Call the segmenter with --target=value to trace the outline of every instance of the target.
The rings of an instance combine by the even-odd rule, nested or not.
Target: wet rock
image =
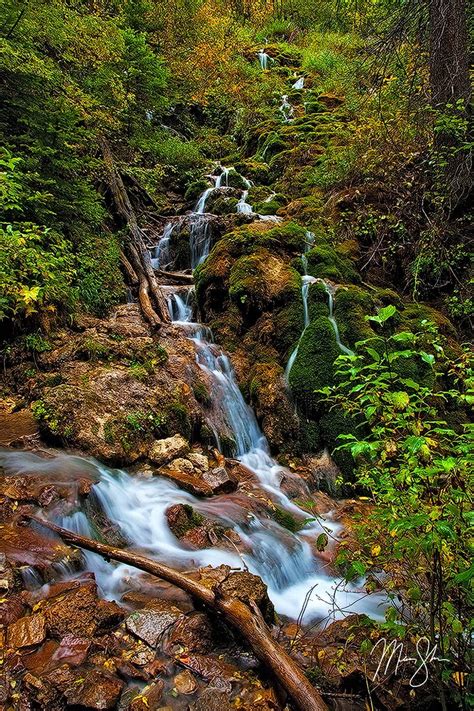
[[[182,611],[178,608],[168,603],[157,600],[150,606],[141,610],[134,611],[127,619],[125,623],[128,630],[155,649],[164,632],[178,620],[183,617]]]
[[[9,625],[22,618],[25,612],[25,607],[21,599],[18,595],[12,595],[7,598],[1,598],[0,603],[0,625]]]
[[[158,471],[157,475],[166,477],[177,483],[180,487],[196,496],[203,496],[207,497],[213,495],[213,490],[205,480],[197,476],[165,468]]]
[[[198,685],[192,673],[188,670],[183,670],[185,671],[181,672],[174,677],[173,682],[174,687],[179,694],[192,694],[198,689]]]
[[[207,472],[209,468],[209,459],[205,455],[195,452],[191,452],[193,453],[188,454],[187,459],[192,463],[194,467],[202,472]]]
[[[160,466],[168,463],[177,458],[182,457],[188,453],[189,449],[189,444],[181,435],[177,434],[172,437],[160,440],[156,440],[151,447],[148,455],[150,460],[154,463]]]
[[[54,661],[68,664],[72,666],[78,666],[84,662],[87,657],[91,645],[90,641],[76,636],[70,633],[65,635],[61,640],[59,645],[53,656]]]
[[[62,639],[70,633],[82,638],[91,638],[98,630],[117,625],[126,613],[115,603],[97,599],[97,585],[92,581],[87,581],[78,587],[67,589],[62,593],[43,601],[41,609],[46,619],[48,630],[51,636]]]
[[[189,474],[193,474],[195,471],[194,467],[192,463],[189,459],[181,458],[176,458],[171,462],[169,466],[172,471],[177,471]]]
[[[203,473],[202,478],[211,489],[214,495],[221,493],[230,493],[236,490],[237,486],[237,481],[228,472],[224,467],[217,467],[209,471]]]
[[[66,698],[69,705],[76,705],[88,709],[110,709],[115,706],[119,698],[124,687],[124,683],[114,676],[105,672],[96,670],[84,670],[82,677],[76,678],[74,685],[69,688],[66,692]]]
[[[157,680],[145,687],[138,695],[133,698],[128,707],[128,711],[152,711],[157,708],[163,694],[164,683],[160,680]]]
[[[227,693],[214,688],[208,688],[203,691],[198,700],[193,703],[190,707],[191,711],[234,711],[235,707],[231,702]]]
[[[262,613],[267,622],[272,623],[274,620],[274,608],[268,596],[267,587],[259,577],[245,571],[233,572],[221,582],[217,589],[217,593],[223,597],[231,597],[236,598],[247,604],[251,602],[256,604]]]
[[[29,408],[15,412],[8,412],[4,410],[0,410],[0,446],[7,446],[21,442],[23,438],[30,437],[38,433],[38,426]]]
[[[4,554],[7,561],[14,566],[19,565],[32,566],[41,571],[50,572],[51,566],[55,563],[62,562],[77,555],[69,548],[56,539],[45,536],[26,526],[19,526],[14,523],[8,523],[3,526],[0,541],[0,553]]]
[[[232,689],[232,684],[236,679],[239,672],[238,668],[226,663],[216,656],[195,654],[189,655],[182,655],[178,658],[180,663],[213,686],[229,693]]]
[[[206,653],[212,650],[213,646],[212,634],[212,630],[209,618],[205,613],[197,612],[193,614],[185,616],[178,620],[171,630],[166,643],[165,652],[172,654],[174,649],[185,648],[188,652],[201,653]]]
[[[32,646],[40,644],[46,638],[46,620],[43,614],[37,614],[29,616],[23,617],[8,626],[8,633],[7,640],[8,646],[15,648],[20,648]]]

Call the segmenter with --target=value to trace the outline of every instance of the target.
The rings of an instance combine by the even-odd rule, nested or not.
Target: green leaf
[[[410,400],[409,396],[406,392],[402,391],[396,391],[398,392],[388,393],[386,396],[388,400],[392,402],[395,410],[401,411],[407,408],[410,404]]]
[[[369,321],[372,321],[376,323],[381,324],[385,322],[394,315],[398,311],[394,305],[388,305],[388,306],[381,308],[378,312],[376,316],[368,316],[365,318]]]
[[[316,540],[316,547],[319,552],[320,552],[324,551],[327,546],[329,542],[329,539],[327,534],[323,532],[323,533],[319,534]]]
[[[421,359],[426,363],[431,366],[433,366],[435,362],[435,358],[434,355],[421,351],[420,354]]]

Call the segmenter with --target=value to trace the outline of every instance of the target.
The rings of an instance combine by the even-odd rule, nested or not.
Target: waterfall
[[[338,327],[337,322],[334,316],[334,297],[335,289],[332,285],[325,281],[321,280],[325,287],[326,291],[328,295],[328,302],[329,314],[328,318],[333,328],[337,345],[342,352],[348,355],[354,355],[354,352],[343,344],[341,341]]]
[[[228,188],[228,180],[230,169],[231,168],[221,167],[221,173],[216,176],[212,176],[215,182],[214,186],[206,189],[201,195],[198,200],[194,209],[194,213],[200,214],[204,214],[206,210],[206,204],[209,197],[214,191],[220,189],[224,185]]]
[[[304,88],[304,77],[301,77],[297,79],[292,86],[292,88],[296,90],[300,90]]]
[[[265,49],[262,49],[256,53],[259,59],[260,64],[260,68],[263,70],[267,70],[268,68],[268,61],[272,62],[275,61],[263,50]]]
[[[170,250],[170,239],[176,224],[172,222],[168,222],[165,226],[162,236],[154,251],[151,261],[152,267],[155,269],[165,270],[171,266],[172,260]]]
[[[302,279],[302,294],[304,321],[304,326],[302,332],[295,348],[291,354],[286,367],[284,376],[287,383],[289,382],[289,376],[295,361],[305,332],[310,322],[309,317],[308,298],[310,285],[316,281],[316,279],[307,274],[308,263],[307,258],[307,253],[312,247],[314,243],[315,237],[314,233],[307,231],[304,251],[301,256],[304,272]]]
[[[193,269],[203,262],[209,253],[211,245],[211,234],[209,216],[204,214],[197,213],[196,215],[191,215],[189,226],[191,258],[191,266]]]
[[[237,204],[236,209],[238,213],[247,214],[253,214],[253,209],[251,205],[247,201],[248,194],[248,190],[244,190],[242,196]]]
[[[288,100],[288,95],[282,95],[282,102],[279,108],[279,111],[282,115],[284,122],[286,123],[291,121],[294,113],[294,109]]]

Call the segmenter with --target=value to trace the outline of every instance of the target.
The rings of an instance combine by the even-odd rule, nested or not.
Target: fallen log
[[[138,280],[139,286],[139,301],[145,318],[154,326],[159,327],[161,322],[170,323],[170,318],[166,302],[159,286],[151,264],[151,259],[145,243],[143,231],[138,224],[137,218],[121,176],[115,165],[109,144],[106,139],[102,137],[101,146],[108,177],[108,182],[117,213],[127,226],[130,240],[125,244],[126,256]],[[130,277],[130,272],[126,263],[121,262]]]
[[[159,562],[151,560],[141,555],[113,547],[71,532],[33,515],[29,515],[25,517],[55,532],[67,543],[99,554],[106,559],[122,562],[156,576],[177,586],[205,605],[222,614],[226,621],[245,638],[260,661],[268,667],[288,694],[296,707],[302,711],[327,711],[327,707],[321,696],[287,652],[274,640],[258,606],[250,600],[246,602],[231,594],[222,593],[222,589],[229,590],[232,586],[219,584],[214,588],[210,588],[182,573]],[[236,574],[231,572],[227,579]],[[260,579],[253,576],[260,583]]]
[[[162,271],[158,269],[154,272],[163,279],[179,282],[179,283],[192,284],[194,283],[193,275],[181,272]]]

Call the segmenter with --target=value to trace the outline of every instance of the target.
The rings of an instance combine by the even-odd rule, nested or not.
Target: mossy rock
[[[170,237],[169,246],[172,262],[173,269],[178,271],[181,270],[188,269],[191,263],[190,238],[188,227],[184,227],[180,230],[173,230]]]
[[[321,316],[310,322],[303,335],[299,347],[298,353],[289,375],[289,383],[301,411],[309,417],[315,417],[319,414],[317,406],[321,398],[315,391],[333,383],[335,370],[334,361],[340,354],[332,326],[327,317]]]
[[[214,214],[219,215],[225,215],[235,213],[238,199],[234,197],[230,197],[220,196],[214,201],[213,201],[211,209]]]
[[[366,316],[375,313],[374,295],[370,292],[359,287],[351,286],[338,288],[334,297],[334,314],[339,330],[341,341],[348,347],[353,348],[356,342],[376,337],[377,335],[366,318]]]
[[[206,189],[210,187],[209,181],[203,178],[192,182],[189,184],[185,192],[184,198],[188,202],[196,202],[200,196]]]
[[[262,136],[258,144],[258,154],[267,162],[283,151],[289,150],[288,142],[281,137],[277,132],[273,131],[266,136]]]
[[[244,190],[248,188],[248,184],[246,180],[234,167],[229,170],[228,177],[226,183],[228,187],[231,187]]]
[[[317,278],[326,279],[339,283],[356,283],[360,282],[360,277],[351,260],[345,255],[340,253],[337,248],[333,247],[327,242],[322,242],[316,246],[307,253],[308,267],[308,273],[312,276]]]
[[[275,336],[273,339],[273,344],[279,353],[282,359],[282,365],[285,365],[294,348],[296,343],[299,339],[304,327],[303,306],[300,292],[299,297],[289,304],[277,309],[273,313],[273,321],[275,328]]]
[[[267,185],[270,179],[268,164],[255,160],[249,159],[244,161],[235,163],[236,170],[250,180],[261,185]]]
[[[240,257],[232,267],[229,282],[229,294],[232,300],[246,313],[258,313],[272,306],[287,302],[297,295],[301,287],[301,282],[299,274],[280,259],[264,248],[259,248],[250,255]]]
[[[276,194],[272,196],[270,200],[265,200],[254,204],[254,211],[259,214],[264,215],[271,215],[276,214],[277,211],[288,203],[288,198],[284,195],[280,193],[276,193]]]

